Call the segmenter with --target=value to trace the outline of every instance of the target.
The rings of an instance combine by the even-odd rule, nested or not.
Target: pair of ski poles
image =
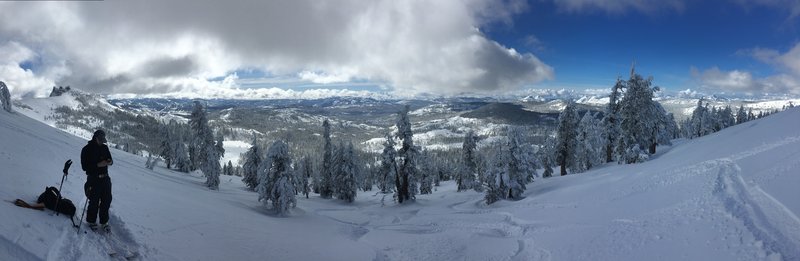
[[[72,164],[73,163],[71,159],[66,161],[64,165],[62,179],[60,184],[59,187],[58,199],[55,206],[54,211],[55,212],[57,216],[61,213],[58,212],[58,206],[60,202],[62,197],[61,194],[61,190],[63,186],[63,183],[65,179],[68,175],[68,171]],[[80,226],[82,222],[85,211],[88,204],[88,196],[84,204],[81,216],[77,225],[76,225],[74,221],[74,217],[71,217],[71,221],[73,225],[77,230],[77,233],[80,233]]]

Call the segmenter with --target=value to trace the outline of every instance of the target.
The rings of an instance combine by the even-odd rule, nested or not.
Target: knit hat
[[[100,142],[104,144],[107,142],[106,137],[106,135],[104,131],[100,129],[98,129],[98,130],[94,132],[92,139],[95,140],[95,139],[100,141]]]

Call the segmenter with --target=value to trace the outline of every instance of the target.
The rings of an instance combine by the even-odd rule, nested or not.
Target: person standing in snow
[[[89,201],[88,211],[86,220],[89,226],[93,230],[97,230],[97,225],[96,221],[99,211],[100,223],[103,229],[109,231],[109,210],[112,199],[112,184],[108,172],[108,167],[114,164],[109,150],[106,144],[106,136],[104,130],[98,130],[94,132],[92,139],[83,148],[81,152],[81,161],[82,169],[86,172],[87,178],[84,188]]]

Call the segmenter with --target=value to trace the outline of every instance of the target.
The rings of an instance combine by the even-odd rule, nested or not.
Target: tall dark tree
[[[398,174],[396,178],[396,193],[398,202],[401,203],[415,198],[417,184],[416,179],[417,172],[416,159],[419,152],[418,148],[414,146],[413,138],[413,134],[409,117],[409,107],[407,104],[402,111],[398,115],[398,119],[396,124],[397,128],[397,132],[396,137],[401,140],[401,148],[398,152],[399,163]]]
[[[619,106],[618,102],[622,92],[625,88],[625,81],[623,81],[618,78],[609,97],[609,103],[607,106],[603,120],[603,124],[605,129],[604,134],[606,140],[605,147],[605,158],[606,162],[610,162],[614,160],[614,146],[617,142],[619,134]]]
[[[332,181],[333,177],[332,169],[333,167],[333,145],[331,144],[330,123],[326,118],[323,122],[323,128],[324,147],[322,163],[322,168],[320,171],[320,185],[319,183],[320,196],[324,198],[331,198],[333,195]]]
[[[560,174],[563,176],[567,174],[567,168],[574,168],[576,163],[577,135],[579,119],[573,102],[570,102],[561,113],[558,120],[558,126],[556,143],[555,148],[555,156],[557,164],[561,167]]]
[[[477,139],[471,129],[465,135],[462,147],[461,165],[456,174],[457,192],[468,190],[481,185],[476,181],[477,165]]]
[[[395,145],[394,141],[390,134],[387,134],[385,143],[383,151],[381,155],[381,163],[379,171],[379,177],[378,186],[382,193],[389,193],[393,191],[392,187],[394,186],[395,181],[397,174],[396,156],[397,153],[394,147]]]
[[[255,190],[258,185],[258,175],[259,167],[262,163],[262,151],[260,147],[257,142],[256,137],[254,136],[250,147],[244,156],[244,162],[242,168],[242,180],[245,185],[250,189]]]

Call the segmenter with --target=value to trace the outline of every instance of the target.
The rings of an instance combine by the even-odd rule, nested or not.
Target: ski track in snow
[[[140,244],[135,241],[130,231],[125,227],[125,223],[118,216],[111,213],[109,223],[112,224],[112,234],[108,235],[100,234],[106,232],[97,232],[89,230],[85,222],[82,222],[80,233],[72,226],[66,226],[62,228],[60,234],[48,251],[46,260],[51,261],[67,261],[90,260],[97,256],[103,256],[113,260],[129,260],[127,257],[135,254],[137,260],[148,260],[141,252],[142,248]],[[30,258],[14,258],[14,260],[30,260]],[[114,256],[110,256],[111,252],[118,253]],[[7,245],[0,242],[2,246]],[[38,260],[36,257],[32,260]]]
[[[766,257],[771,260],[800,260],[800,220],[784,206],[756,186],[748,186],[739,174],[742,169],[731,160],[723,160],[724,162],[719,169],[716,186],[714,193],[722,202],[726,211],[733,218],[739,221],[752,235],[757,240],[754,244],[765,252],[760,258]]]

